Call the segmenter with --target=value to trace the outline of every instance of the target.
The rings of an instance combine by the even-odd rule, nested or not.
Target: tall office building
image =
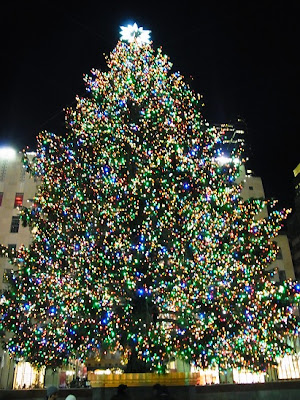
[[[22,154],[17,152],[10,148],[2,148],[0,151],[0,222],[1,226],[0,233],[0,243],[12,250],[19,248],[22,244],[27,245],[31,242],[31,234],[29,229],[22,226],[19,217],[19,211],[22,206],[30,206],[37,191],[38,185],[38,181],[34,179],[27,173],[22,163]],[[0,257],[0,290],[4,290],[6,283],[6,277],[13,268],[6,257]],[[28,156],[33,157],[33,153]]]
[[[20,207],[30,205],[37,190],[38,182],[28,175],[22,163],[22,154],[17,152],[13,148],[4,147],[0,149],[0,244],[8,247],[12,252],[23,244],[28,245],[31,240],[31,234],[28,227],[24,228],[20,223],[19,214]],[[14,376],[14,362],[9,358],[7,353],[0,348],[0,388],[12,387]],[[6,287],[8,277],[15,267],[10,263],[7,257],[0,253],[0,289],[1,293]],[[31,159],[35,154],[27,154]]]
[[[248,142],[247,129],[246,123],[242,119],[238,119],[234,124],[217,124],[213,127],[222,133],[224,140],[223,140],[221,149],[225,156],[229,157],[234,148],[238,146],[243,146],[245,153],[246,162],[240,166],[240,176],[238,179],[238,183],[242,183],[243,189],[241,194],[244,199],[252,198],[261,199],[265,199],[265,194],[261,177],[254,176],[252,170],[248,169],[252,161],[247,158],[251,156],[251,147]],[[280,232],[278,236],[274,240],[280,249],[276,260],[267,268],[272,272],[274,281],[282,281],[290,278],[295,280],[295,273],[288,237],[286,232]],[[298,188],[298,197],[299,217],[300,215],[300,165],[299,163]],[[257,216],[259,218],[267,217],[268,210],[266,208],[262,213]],[[300,262],[300,236],[299,238],[299,264]]]
[[[221,149],[225,157],[229,157],[234,149],[235,148],[241,146],[244,150],[244,157],[246,160],[246,165],[248,169],[251,162],[251,147],[249,143],[248,132],[246,123],[242,119],[238,118],[234,123],[227,124],[229,123],[214,124],[213,126],[218,132],[222,133],[222,142]]]
[[[278,235],[274,240],[279,248],[277,259],[273,263],[268,266],[268,270],[272,273],[274,281],[281,282],[287,279],[295,279],[295,273],[290,249],[288,237],[286,232],[280,231]],[[242,197],[245,199],[251,198],[264,199],[265,195],[262,180],[260,177],[253,176],[249,170],[247,174],[243,168],[239,179],[243,181]],[[258,218],[262,218],[267,217],[268,212],[266,208],[258,216]]]
[[[288,235],[290,240],[292,255],[296,278],[300,281],[300,163],[293,171],[294,175],[294,184],[295,190],[294,207],[293,212],[291,216],[288,220]]]

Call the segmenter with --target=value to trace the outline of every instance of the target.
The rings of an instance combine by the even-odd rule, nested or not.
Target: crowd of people
[[[148,399],[146,395],[147,400],[171,400],[172,398],[169,393],[168,389],[165,385],[161,385],[157,383],[157,384],[153,385],[152,390],[152,395],[151,393]],[[111,397],[111,400],[131,400],[131,397],[128,391],[128,389],[127,385],[122,384],[120,385],[119,385],[117,389],[117,393]]]
[[[152,393],[148,400],[172,400],[170,395],[167,387],[163,385],[156,383],[152,388]],[[131,400],[131,397],[127,385],[122,384],[117,387],[117,393],[112,396],[110,400]],[[47,393],[46,400],[57,400],[58,396],[59,389],[55,386],[51,386],[47,388]],[[69,394],[65,400],[76,400],[75,395]]]
[[[56,386],[51,386],[47,388],[46,396],[46,400],[56,400],[58,398],[58,394],[59,390]],[[73,394],[69,394],[66,398],[65,400],[76,400],[76,398]]]

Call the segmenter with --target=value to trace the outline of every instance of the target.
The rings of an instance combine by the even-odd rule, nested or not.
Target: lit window
[[[21,207],[23,204],[23,193],[16,193],[14,206],[15,208],[17,207]]]
[[[3,277],[2,281],[5,283],[7,283],[9,281],[13,274],[13,270],[11,269],[5,269],[3,273]]]
[[[8,250],[9,254],[15,254],[16,250],[16,244],[8,244]]]
[[[19,216],[13,216],[12,219],[11,223],[11,227],[10,232],[13,233],[18,233],[19,229],[20,219],[19,221]]]
[[[2,204],[3,196],[3,192],[0,192],[0,207]]]

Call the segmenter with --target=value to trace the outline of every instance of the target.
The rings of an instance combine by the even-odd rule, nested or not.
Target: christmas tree
[[[275,285],[265,267],[276,258],[278,249],[272,238],[276,236],[288,212],[276,210],[272,201],[241,199],[241,185],[237,184],[242,160],[242,149],[236,148],[226,162],[222,162],[222,134],[206,124],[201,113],[201,96],[194,93],[181,74],[171,71],[172,65],[160,48],[155,50],[149,39],[149,32],[135,25],[122,28],[122,38],[107,59],[107,71],[92,70],[85,78],[87,97],[77,99],[76,108],[66,110],[67,134],[62,138],[46,131],[38,134],[36,160],[30,163],[24,154],[24,162],[30,174],[42,180],[32,207],[21,211],[21,219],[31,230],[33,238],[30,246],[21,248],[10,258],[18,267],[2,300],[1,311],[1,328],[4,344],[12,356],[25,359],[38,365],[58,366],[72,358],[85,359],[104,350],[119,350],[129,359],[128,370],[137,370],[133,363],[143,369],[163,371],[168,361],[174,357],[203,366],[242,367],[262,371],[278,357],[291,351],[285,338],[298,334],[298,324],[293,309],[299,299],[299,285],[290,281]],[[260,218],[259,214],[267,205],[272,210],[266,218]]]

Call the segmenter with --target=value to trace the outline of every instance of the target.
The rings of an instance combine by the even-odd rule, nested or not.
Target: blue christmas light
[[[49,310],[50,315],[56,314],[57,310],[56,307],[52,306],[51,306]]]

